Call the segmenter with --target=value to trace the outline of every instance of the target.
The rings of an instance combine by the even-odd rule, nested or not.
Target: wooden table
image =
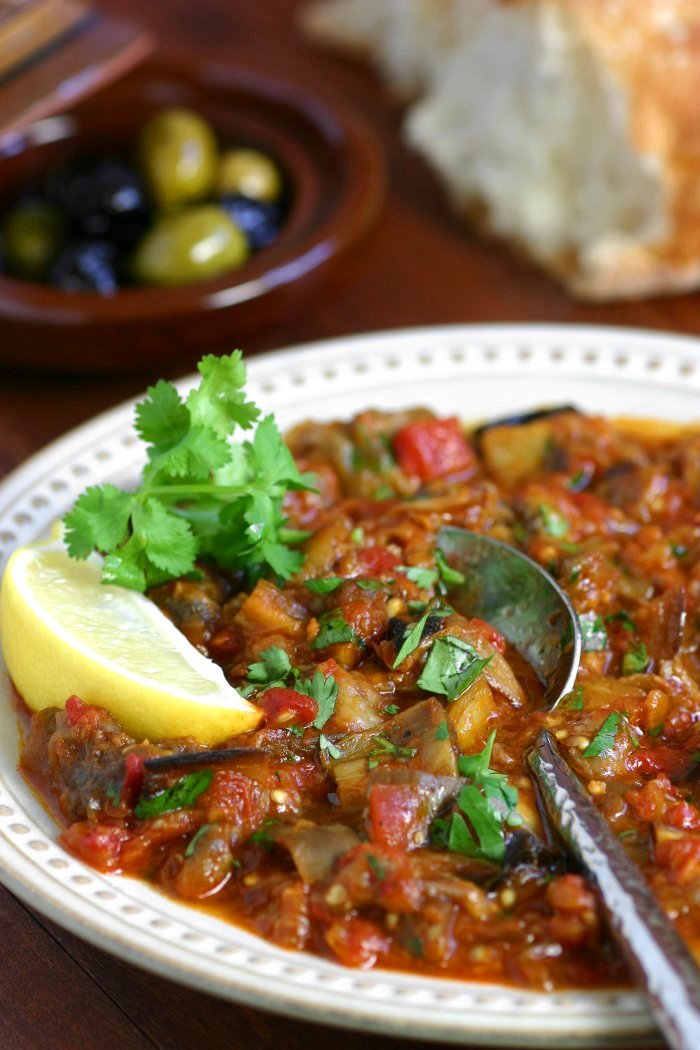
[[[361,274],[351,283],[312,307],[299,320],[265,332],[246,347],[249,352],[340,334],[383,328],[448,322],[521,321],[607,323],[700,332],[700,300],[695,296],[633,304],[594,307],[575,304],[540,273],[514,260],[502,247],[482,243],[457,227],[427,166],[400,144],[401,107],[371,74],[356,64],[310,49],[294,31],[298,0],[236,0],[101,0],[105,9],[133,16],[157,35],[162,47],[251,64],[258,60],[288,76],[315,80],[319,91],[342,95],[362,111],[386,145],[392,186],[386,210]],[[0,1046],[8,1050],[75,1050],[138,1050],[155,1047],[254,1050],[313,1050],[331,1044],[338,1050],[361,1046],[367,1050],[387,1050],[405,1044],[395,1040],[334,1031],[227,1004],[146,974],[95,949],[36,914],[0,887],[0,924],[4,954],[0,987]],[[0,478],[56,436],[119,400],[138,393],[153,376],[112,379],[64,379],[0,374]]]

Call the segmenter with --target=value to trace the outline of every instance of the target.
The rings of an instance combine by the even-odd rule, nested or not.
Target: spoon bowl
[[[535,671],[543,684],[547,706],[552,709],[574,686],[581,655],[581,636],[577,616],[568,598],[548,573],[529,557],[503,542],[456,527],[445,527],[439,532],[438,545],[449,565],[464,575],[464,583],[451,587],[450,594],[460,612],[483,619],[498,629],[506,639]]]

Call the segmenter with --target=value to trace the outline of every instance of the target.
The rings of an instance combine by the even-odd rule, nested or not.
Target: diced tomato
[[[267,815],[268,796],[262,786],[250,777],[233,770],[223,770],[216,773],[209,787],[198,799],[197,806],[205,808],[207,823],[214,823],[228,821],[236,826],[241,838],[245,838],[260,825]]]
[[[110,825],[82,821],[73,824],[59,835],[59,841],[66,850],[97,869],[103,871],[116,871],[120,866],[120,856],[123,845],[130,835],[124,828]]]
[[[660,746],[652,749],[636,751],[627,757],[625,764],[631,772],[648,774],[652,775],[662,772],[667,773],[672,781],[686,774],[692,763],[692,758],[687,752],[664,745]]]
[[[700,829],[700,813],[697,808],[686,801],[682,801],[670,808],[666,816],[667,822],[672,826],[679,829],[688,830],[696,830]]]
[[[334,922],[325,933],[325,938],[330,947],[344,965],[364,969],[374,966],[379,956],[385,954],[389,948],[389,938],[376,923],[357,917],[352,917]]]
[[[695,879],[700,875],[700,839],[688,837],[656,843],[655,854],[658,864],[668,869],[675,883],[679,885],[686,885]]]
[[[356,562],[362,573],[374,577],[390,573],[400,562],[398,557],[386,547],[380,546],[359,549],[355,554]]]
[[[416,475],[423,481],[430,481],[447,475],[465,471],[475,465],[475,455],[462,433],[459,422],[455,416],[443,419],[431,420],[409,424],[398,431],[393,440],[394,451],[400,467],[404,473]]]
[[[237,631],[229,627],[224,627],[213,636],[208,643],[208,649],[211,656],[214,660],[221,662],[231,661],[235,657],[242,651],[244,644],[241,634]]]
[[[501,654],[505,653],[506,647],[506,641],[503,635],[494,627],[490,624],[478,618],[472,618],[469,622],[471,627],[476,631]]]
[[[407,850],[415,847],[419,812],[422,802],[421,798],[411,786],[406,784],[374,784],[369,797],[369,834],[372,842],[392,848]]]
[[[315,700],[308,695],[300,693],[295,690],[281,687],[274,687],[267,690],[256,702],[264,709],[266,725],[277,728],[292,724],[307,725],[314,721],[318,713],[318,706]]]
[[[83,702],[77,695],[70,695],[65,704],[65,709],[67,720],[69,726],[76,726],[87,706]]]
[[[120,798],[122,803],[129,806],[133,806],[142,791],[145,771],[144,766],[145,759],[143,755],[135,752],[130,752],[125,758],[125,769]]]

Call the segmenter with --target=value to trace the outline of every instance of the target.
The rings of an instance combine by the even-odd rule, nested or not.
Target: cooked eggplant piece
[[[289,851],[299,874],[305,883],[312,883],[330,874],[336,859],[358,844],[360,839],[357,833],[345,825],[335,823],[318,825],[306,820],[301,820],[290,826],[280,826],[270,829],[269,835]]]
[[[579,409],[569,404],[565,404],[500,418],[480,425],[473,432],[473,437],[478,447],[482,436],[490,430],[499,427],[517,427],[552,417],[567,412],[579,413]]]

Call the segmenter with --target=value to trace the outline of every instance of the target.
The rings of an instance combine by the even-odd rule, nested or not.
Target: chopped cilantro
[[[565,702],[565,706],[571,710],[582,710],[584,706],[584,695],[582,686],[578,684]]]
[[[623,675],[628,675],[642,673],[648,669],[650,658],[644,643],[641,642],[634,645],[631,650],[625,653],[622,659],[622,671]]]
[[[391,716],[396,715],[400,709],[398,705],[394,704],[390,704],[383,709],[385,713]]]
[[[134,808],[134,815],[139,819],[148,819],[159,816],[167,812],[192,806],[196,800],[209,786],[213,777],[213,772],[209,770],[201,770],[189,774],[181,778],[169,787],[149,797],[142,797]]]
[[[246,676],[249,683],[270,685],[279,682],[283,684],[285,679],[292,673],[292,667],[287,652],[280,647],[272,646],[260,651],[261,661],[249,665]]]
[[[449,726],[447,721],[443,721],[443,722],[439,724],[435,731],[434,736],[434,740],[449,740]]]
[[[318,635],[311,644],[313,649],[324,649],[334,644],[351,642],[356,639],[353,629],[343,618],[339,612],[335,610],[320,617],[318,622],[320,629]]]
[[[354,581],[361,590],[368,592],[375,593],[382,589],[384,585],[381,580],[373,579],[355,579]]]
[[[417,748],[413,748],[394,744],[387,736],[381,734],[373,737],[374,748],[369,752],[369,769],[375,768],[381,759],[389,757],[404,758],[413,758],[417,752]]]
[[[445,695],[450,703],[462,694],[476,679],[490,661],[492,657],[480,658],[472,646],[456,637],[448,636],[437,639],[433,644],[427,660],[417,683],[422,689],[435,694]]]
[[[625,610],[619,610],[621,611],[605,616],[605,622],[610,623],[619,622],[623,629],[628,632],[634,633],[638,630],[633,620]]]
[[[316,728],[320,730],[333,714],[339,690],[338,683],[333,675],[326,676],[321,672],[317,670],[311,678],[299,681],[296,686],[297,691],[311,697],[318,705],[318,713],[312,724]]]
[[[448,565],[445,559],[443,552],[438,548],[435,552],[435,560],[439,575],[442,582],[447,585],[459,585],[465,583],[465,578],[464,574]]]
[[[543,528],[546,533],[553,538],[562,539],[569,533],[569,524],[565,517],[558,511],[544,504],[540,504],[538,509]]]
[[[377,878],[382,882],[386,877],[386,871],[382,863],[379,858],[372,854],[367,854],[367,863]]]
[[[401,647],[392,666],[395,670],[420,644],[423,632],[430,613],[428,610],[405,636]]]
[[[260,846],[268,852],[272,850],[276,844],[274,839],[265,829],[275,824],[277,822],[270,819],[264,821],[262,826],[250,835],[248,841]]]
[[[608,637],[604,622],[601,616],[592,612],[590,613],[578,614],[579,625],[581,633],[582,647],[584,651],[598,651],[605,650],[608,646]]]
[[[636,829],[629,828],[619,832],[618,836],[620,840],[634,839],[639,835]]]
[[[583,758],[599,757],[608,752],[614,750],[616,736],[619,730],[622,719],[621,713],[611,711],[587,748],[582,753]]]
[[[461,756],[458,763],[460,775],[470,778],[471,783],[462,788],[457,800],[457,807],[447,820],[441,819],[434,821],[431,830],[431,838],[436,844],[447,847],[450,851],[501,863],[505,854],[505,840],[504,825],[517,826],[522,823],[522,818],[517,811],[518,791],[508,781],[507,776],[489,768],[495,736],[494,730],[481,753],[470,756]]]
[[[65,517],[67,549],[71,557],[84,560],[96,549],[104,554],[102,581],[141,591],[155,584],[192,572],[199,557],[210,557],[227,569],[246,572],[253,578],[269,571],[286,580],[299,569],[303,556],[289,546],[282,503],[287,490],[309,488],[298,471],[271,415],[258,422],[251,442],[231,443],[230,438],[234,429],[249,430],[259,418],[259,409],[245,398],[243,388],[246,373],[240,350],[224,357],[206,356],[199,362],[200,384],[183,399],[173,384],[162,380],[149,388],[146,399],[136,408],[136,430],[148,446],[141,482],[134,491],[124,491],[111,484],[88,487]]]
[[[359,546],[364,542],[364,531],[359,525],[351,531],[350,536],[351,541],[355,544]]]
[[[329,738],[325,734],[321,733],[319,735],[319,749],[322,751],[326,751],[331,759],[336,760],[341,757],[341,752]]]
[[[343,577],[335,576],[313,579],[307,579],[304,584],[308,589],[316,593],[324,595],[333,592],[346,581]]]
[[[662,723],[647,730],[648,735],[654,739],[658,737],[663,734],[664,728],[664,724]]]
[[[209,829],[210,825],[208,824],[203,824],[197,831],[190,840],[185,851],[185,858],[191,857],[194,853],[197,843],[204,833]]]
[[[438,579],[438,573],[437,569],[432,569],[421,566],[398,566],[397,571],[402,573],[408,579],[422,589],[432,589],[435,585]]]

